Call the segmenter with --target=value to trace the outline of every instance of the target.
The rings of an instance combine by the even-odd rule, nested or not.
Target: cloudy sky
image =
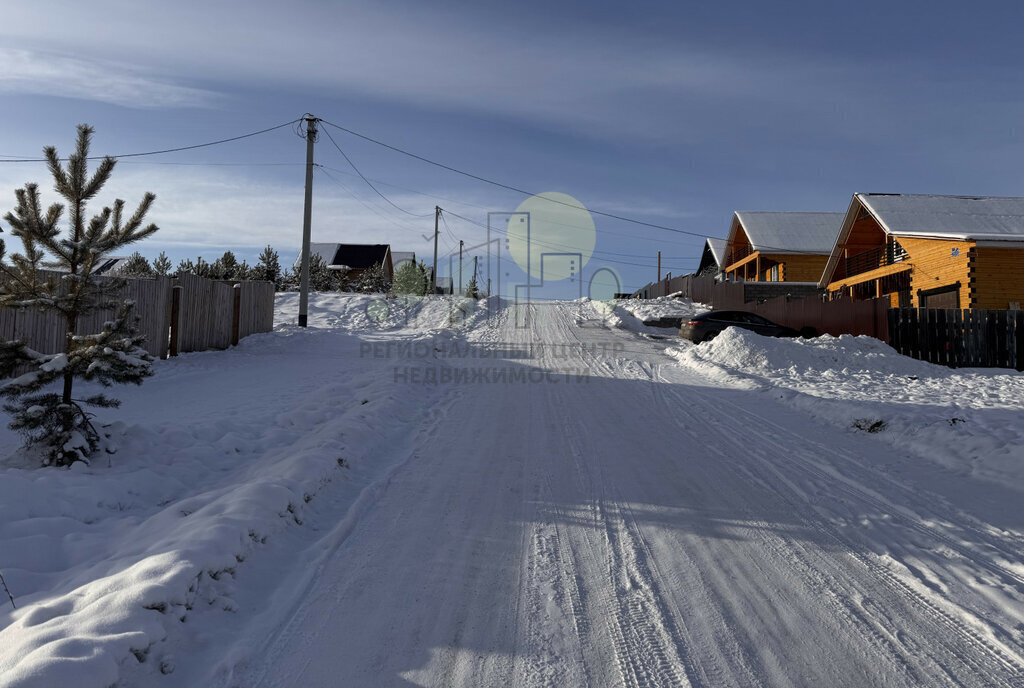
[[[663,270],[682,275],[697,265],[704,236],[724,236],[733,210],[843,211],[855,191],[1024,196],[1024,44],[1018,36],[1024,13],[1020,3],[877,2],[841,3],[777,2],[478,3],[209,1],[201,3],[97,0],[87,3],[40,0],[6,13],[0,31],[0,161],[38,156],[44,144],[69,152],[78,122],[96,127],[94,152],[115,155],[178,147],[226,138],[293,121],[307,113],[447,165],[534,193],[569,194],[587,208],[698,234],[670,232],[595,214],[596,242],[582,277],[610,266],[629,291],[655,279],[657,250],[663,251]],[[122,160],[102,202],[117,196],[133,202],[147,189],[159,196],[151,217],[162,230],[138,248],[147,255],[218,257],[227,248],[250,260],[269,242],[290,262],[300,247],[305,145],[291,126],[210,148]],[[336,143],[394,206],[370,188],[324,135],[316,145],[313,240],[384,243],[428,257],[435,204],[449,211],[439,254],[482,241],[488,211],[513,211],[528,197],[434,167],[328,127]],[[0,214],[12,208],[15,189],[28,181],[48,181],[40,163],[0,162]],[[511,283],[524,275],[505,265]]]

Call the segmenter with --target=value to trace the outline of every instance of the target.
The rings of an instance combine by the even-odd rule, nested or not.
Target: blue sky
[[[1023,195],[1024,49],[1018,35],[1024,12],[1017,3],[867,2],[854,3],[756,2],[515,3],[310,2],[188,3],[100,0],[88,3],[38,1],[7,14],[0,30],[0,155],[36,157],[47,143],[68,152],[80,121],[96,127],[94,153],[120,154],[181,146],[229,137],[293,120],[306,112],[455,167],[528,190],[569,194],[590,208],[710,236],[724,236],[733,210],[843,210],[856,191],[1016,196]],[[159,196],[151,217],[162,231],[138,247],[146,255],[215,257],[228,248],[250,261],[269,242],[290,262],[301,242],[304,141],[286,129],[217,147],[121,162],[107,191],[132,203],[147,189]],[[481,223],[488,211],[513,211],[525,197],[449,173],[333,130],[335,140],[387,197],[419,218],[394,210],[361,181],[325,137],[317,143],[313,240],[383,242],[428,256],[434,204]],[[597,241],[583,277],[607,264],[630,291],[654,279],[659,248],[665,271],[681,274],[697,265],[702,239],[595,216]],[[0,214],[12,208],[15,189],[28,181],[47,182],[42,165],[0,163]],[[482,241],[482,229],[449,215],[439,253]],[[543,293],[566,295],[577,288],[564,283]]]

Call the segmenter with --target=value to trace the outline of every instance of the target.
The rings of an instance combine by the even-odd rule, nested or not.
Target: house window
[[[905,260],[907,257],[907,253],[900,243],[895,238],[891,237],[887,237],[886,246],[886,264],[890,265]]]
[[[769,278],[768,276],[769,281],[779,281],[779,265],[777,264],[771,267],[769,271]]]

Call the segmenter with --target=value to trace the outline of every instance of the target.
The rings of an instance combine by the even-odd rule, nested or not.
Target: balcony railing
[[[726,264],[731,265],[742,260],[754,252],[750,243],[742,246],[734,248],[731,253],[729,259]]]
[[[856,254],[844,260],[845,276],[849,277],[903,261],[907,258],[907,252],[897,244],[890,244]]]

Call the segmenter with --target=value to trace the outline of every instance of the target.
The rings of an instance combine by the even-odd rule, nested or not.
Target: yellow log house
[[[1018,309],[1024,297],[1024,198],[1009,198],[855,193],[819,284],[834,298],[847,297],[857,300],[887,296],[894,307]]]
[[[843,213],[803,212],[757,212],[739,211],[734,213],[725,251],[724,272],[727,280],[805,283],[818,283],[843,220]]]

